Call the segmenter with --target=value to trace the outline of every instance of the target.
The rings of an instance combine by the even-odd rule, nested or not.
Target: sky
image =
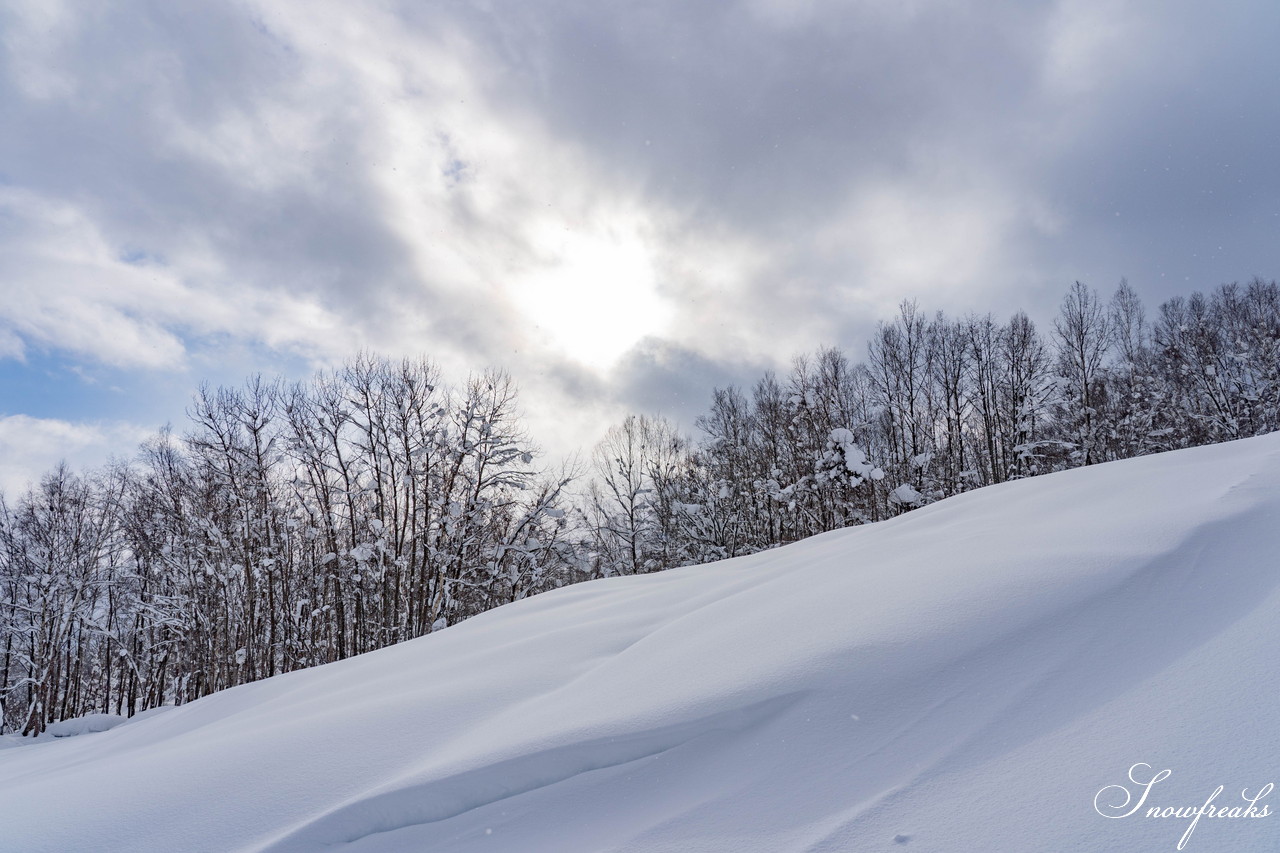
[[[501,366],[516,378],[528,427],[550,460],[590,446],[628,411],[667,415],[689,429],[717,386],[744,384],[824,344],[862,356],[868,334],[906,298],[953,315],[1023,311],[1047,324],[1072,280],[1109,292],[1125,277],[1152,310],[1167,297],[1280,273],[1280,55],[1273,49],[1280,8],[1275,2],[912,0],[658,0],[637,4],[571,0],[170,2],[9,0],[0,5],[0,489],[11,494],[62,458],[80,467],[125,455],[167,422],[181,431],[190,397],[201,383],[236,384],[255,372],[301,380],[364,349],[394,357],[429,355],[458,383],[470,372]]]

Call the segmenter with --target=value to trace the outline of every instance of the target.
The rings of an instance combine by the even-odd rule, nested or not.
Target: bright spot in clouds
[[[535,245],[545,262],[539,268],[518,280],[512,287],[512,298],[532,337],[543,340],[575,360],[594,367],[608,367],[643,337],[662,333],[669,321],[669,310],[657,292],[657,274],[651,254],[634,229],[612,228],[596,232],[579,232],[560,225],[559,229],[547,228],[535,236]]]

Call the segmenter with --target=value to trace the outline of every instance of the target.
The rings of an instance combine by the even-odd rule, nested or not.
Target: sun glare
[[[517,309],[521,311],[532,336],[584,363],[598,367],[609,366],[645,335],[660,332],[667,319],[667,311],[656,291],[656,274],[652,260],[642,242],[632,234],[562,232],[539,241],[539,248],[549,263],[519,282],[513,295]]]

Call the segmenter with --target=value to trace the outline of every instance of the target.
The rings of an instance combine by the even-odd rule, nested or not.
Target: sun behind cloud
[[[660,334],[668,324],[670,310],[657,291],[657,273],[654,260],[637,230],[628,223],[578,231],[561,224],[539,228],[534,237],[535,247],[546,262],[520,278],[510,287],[512,301],[526,322],[529,334],[579,362],[596,367],[609,367],[644,336]]]

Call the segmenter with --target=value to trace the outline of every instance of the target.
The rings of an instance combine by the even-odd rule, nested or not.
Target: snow
[[[95,713],[76,718],[60,721],[52,724],[46,729],[46,734],[50,736],[60,738],[107,731],[116,726],[126,722],[126,718],[118,715],[102,713]]]
[[[1122,787],[1136,797],[1145,765],[1172,773],[1150,789],[1144,807],[1199,807],[1222,784],[1215,806],[1243,806],[1279,774],[1280,626],[1280,434],[1006,483],[938,502],[894,519],[707,566],[582,584],[517,602],[420,639],[342,662],[252,684],[101,733],[0,751],[0,847],[26,851],[104,850],[575,851],[1173,851],[1189,827],[1189,818],[1104,817]],[[1280,850],[1280,819],[1246,817],[1204,817],[1185,842],[1191,852]]]
[[[172,709],[174,706],[165,705],[152,708],[135,714],[132,718],[106,713],[92,713],[79,717],[58,721],[48,726],[43,734],[37,738],[27,738],[16,732],[0,736],[0,749],[13,748],[47,742],[49,739],[71,737],[108,731],[121,725],[132,724]]]
[[[906,483],[900,485],[891,491],[889,497],[889,503],[911,507],[920,505],[924,503],[924,496],[910,484]]]
[[[113,714],[93,713],[81,717],[58,721],[48,726],[40,739],[63,738],[107,731],[128,721],[125,717]],[[30,745],[35,741],[29,738],[24,738],[18,733],[11,733],[0,737],[0,750]]]
[[[828,440],[834,445],[841,446],[850,444],[854,444],[855,440],[852,432],[846,428],[836,428],[831,431]]]
[[[868,478],[875,480],[883,480],[884,472],[869,462],[864,451],[854,441],[853,433],[845,428],[836,428],[828,435],[828,456],[839,455],[832,459],[850,474],[856,483]]]

